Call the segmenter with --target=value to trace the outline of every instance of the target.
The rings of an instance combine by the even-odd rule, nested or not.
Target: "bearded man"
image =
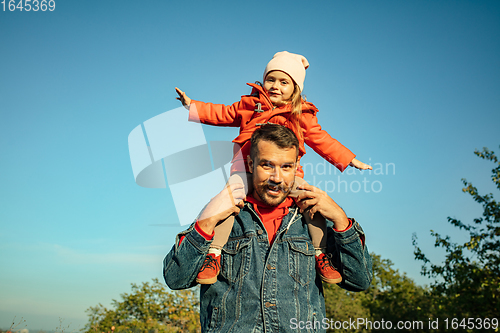
[[[293,199],[289,195],[294,186],[299,144],[295,134],[285,127],[268,123],[255,131],[251,140],[251,152],[248,164],[252,177],[251,193],[246,197],[242,184],[231,184],[212,199],[189,229],[177,235],[175,244],[164,260],[164,278],[170,289],[185,289],[196,285],[196,276],[204,264],[209,269],[221,270],[215,283],[202,285],[200,289],[200,318],[203,332],[294,332],[303,331],[325,332],[329,327],[330,319],[326,317],[322,283],[315,267],[315,252],[303,214],[321,214],[328,220],[327,245],[328,264],[334,265],[343,277],[338,286],[351,291],[360,291],[368,288],[372,278],[372,262],[365,243],[365,235],[359,224],[353,219],[348,217],[335,201],[323,191],[311,185],[302,185],[300,194]],[[216,224],[232,214],[236,216],[234,225],[219,260],[214,260],[207,265],[206,259]]]

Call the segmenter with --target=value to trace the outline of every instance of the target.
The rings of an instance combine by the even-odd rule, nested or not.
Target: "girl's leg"
[[[214,229],[215,234],[210,248],[209,252],[210,253],[215,253],[219,255],[221,250],[227,242],[234,223],[234,216],[230,216],[225,220],[220,222]],[[240,173],[235,173],[231,175],[226,185],[226,187],[232,184],[238,183],[243,184],[245,193],[248,193],[247,178],[247,174],[244,172]],[[213,250],[212,252],[210,250]]]
[[[319,255],[319,251],[326,250],[326,221],[324,217],[320,214],[315,214],[313,219],[311,221],[310,215],[306,212],[304,212],[304,216],[308,225],[308,227],[312,242],[316,251],[316,255]],[[296,197],[305,190],[297,190],[297,187],[303,184],[308,184],[305,180],[299,177],[295,177],[295,183],[294,188],[290,194],[291,197]]]
[[[339,283],[343,280],[340,274],[332,265],[329,256],[326,252],[327,239],[326,220],[321,214],[317,213],[315,214],[312,220],[307,210],[303,215],[307,223],[310,236],[315,249],[316,261],[316,268],[322,280],[328,283]],[[297,187],[303,184],[308,184],[305,180],[299,177],[295,177],[295,184],[293,189],[289,196],[295,198],[305,190],[298,190]]]
[[[226,220],[219,222],[217,226],[214,229],[214,234],[213,241],[209,249],[208,254],[197,276],[197,282],[201,284],[212,284],[216,282],[220,269],[220,259],[221,251],[225,244],[226,244],[232,229],[234,222],[234,216],[230,216]],[[248,179],[247,175],[244,171],[243,173],[234,173],[229,179],[226,185],[226,187],[237,182],[243,184],[245,193],[248,193]]]

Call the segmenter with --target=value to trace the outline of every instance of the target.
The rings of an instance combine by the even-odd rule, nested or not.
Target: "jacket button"
[[[265,305],[267,307],[271,307],[276,305],[269,302],[266,302]]]
[[[261,229],[260,228],[257,232],[258,235],[262,235],[263,234],[263,230]]]
[[[274,267],[269,264],[268,263],[267,268],[268,270],[275,269]]]

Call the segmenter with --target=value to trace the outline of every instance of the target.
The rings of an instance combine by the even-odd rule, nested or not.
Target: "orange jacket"
[[[275,108],[266,93],[260,85],[247,83],[253,88],[251,94],[242,96],[240,101],[229,106],[202,102],[193,100],[189,112],[189,120],[215,126],[240,127],[240,133],[233,141],[236,147],[241,147],[242,156],[245,162],[250,150],[250,139],[252,134],[258,127],[268,122],[283,125],[295,132],[299,140],[299,159],[297,176],[303,177],[303,172],[300,163],[300,158],[306,153],[304,143],[329,162],[336,166],[340,171],[344,171],[355,156],[352,152],[322,129],[318,122],[316,115],[318,109],[310,102],[302,102],[302,112],[300,124],[302,132],[302,137],[296,133],[290,119],[291,113],[291,106],[287,105]],[[231,172],[244,171],[234,158]]]

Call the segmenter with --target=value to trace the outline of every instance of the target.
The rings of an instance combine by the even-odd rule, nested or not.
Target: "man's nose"
[[[274,168],[270,176],[270,180],[271,180],[276,183],[281,183],[282,181],[282,173],[281,168],[277,167],[275,168]]]

